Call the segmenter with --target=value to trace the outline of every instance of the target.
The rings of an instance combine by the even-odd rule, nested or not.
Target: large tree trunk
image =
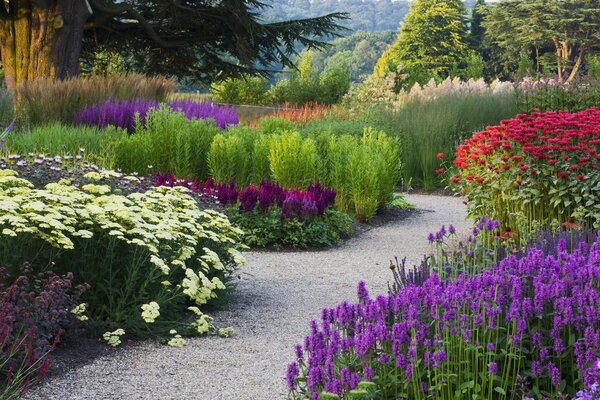
[[[90,17],[87,0],[11,0],[8,4],[8,8],[3,8],[4,4],[0,4],[0,51],[5,74],[5,82],[9,88],[16,87],[26,81],[41,78],[63,79],[78,75],[79,71],[79,62],[85,21]]]

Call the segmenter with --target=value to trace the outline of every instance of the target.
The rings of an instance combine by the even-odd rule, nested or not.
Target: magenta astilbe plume
[[[313,198],[315,201],[319,214],[323,213],[326,208],[332,207],[335,203],[336,193],[334,189],[325,187],[323,187],[320,183],[318,179],[314,184],[309,185],[307,192],[312,194]]]
[[[251,185],[244,188],[239,192],[240,208],[242,211],[249,212],[253,211],[257,203],[259,195],[258,189],[255,185]]]
[[[238,190],[234,182],[227,184],[215,184],[214,191],[216,196],[219,203],[224,206],[229,205],[233,205],[237,203],[239,194]]]
[[[334,206],[336,193],[333,189],[321,186],[318,181],[308,187],[306,191],[295,189],[286,190],[279,184],[263,180],[258,188],[254,184],[238,190],[234,182],[226,184],[222,183],[215,183],[211,177],[203,183],[196,180],[178,179],[171,174],[165,173],[158,173],[153,176],[153,182],[155,186],[181,186],[186,187],[195,193],[200,193],[205,195],[214,196],[221,205],[234,205],[240,202],[240,210],[246,212],[253,212],[257,205],[262,213],[266,212],[272,207],[277,207],[281,209],[281,219],[292,220],[296,218],[300,220],[321,216],[329,208]]]
[[[268,181],[263,180],[260,184],[259,195],[259,204],[261,211],[265,212],[272,206],[276,206],[281,207],[284,201],[286,196],[286,192],[279,184]]]

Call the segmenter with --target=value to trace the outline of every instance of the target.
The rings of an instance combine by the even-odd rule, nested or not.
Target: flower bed
[[[154,188],[125,195],[115,193],[110,185],[103,183],[105,172],[89,172],[85,178],[95,181],[78,187],[65,180],[48,184],[42,189],[35,189],[29,181],[17,177],[13,170],[2,170],[0,176],[0,264],[5,265],[12,276],[18,276],[23,261],[28,260],[35,266],[53,265],[57,273],[73,272],[75,283],[88,283],[91,287],[81,298],[87,305],[88,324],[98,331],[113,331],[106,338],[111,344],[118,344],[114,337],[124,333],[139,337],[165,335],[175,329],[181,334],[199,334],[215,331],[208,317],[197,308],[226,294],[232,271],[244,259],[237,250],[239,230],[233,227],[225,216],[213,210],[200,210],[196,201],[185,188]],[[182,318],[186,308],[197,315],[192,322]]]
[[[557,224],[573,220],[599,227],[600,221],[600,110],[592,108],[578,113],[569,113],[564,111],[521,115],[476,133],[462,145],[458,149],[454,163],[460,170],[451,179],[454,188],[466,198],[469,215],[475,217],[487,215],[501,221],[503,225],[514,230],[530,231],[540,225]]]
[[[145,125],[145,117],[149,110],[157,109],[161,106],[157,101],[138,98],[129,100],[110,99],[104,102],[87,106],[75,115],[73,119],[75,125],[94,125],[102,128],[111,125],[126,129],[130,133],[135,131],[137,114],[141,125]],[[199,103],[192,100],[175,100],[167,103],[168,107],[175,112],[182,112],[187,119],[212,119],[219,128],[224,129],[228,126],[238,124],[238,118],[236,113],[235,106],[221,106],[211,103],[203,102]]]
[[[444,399],[562,398],[575,395],[581,388],[592,391],[600,380],[600,307],[600,266],[600,235],[591,247],[581,241],[571,253],[567,252],[565,239],[549,255],[534,247],[521,257],[509,255],[498,264],[449,279],[441,279],[435,271],[420,284],[410,283],[395,294],[370,297],[363,281],[358,284],[358,304],[346,302],[323,310],[320,324],[314,320],[303,345],[296,345],[296,360],[288,366],[287,381],[291,398],[298,399]]]
[[[257,247],[273,246],[310,247],[327,247],[339,243],[343,237],[350,233],[351,218],[343,213],[333,210],[336,194],[332,188],[323,188],[318,181],[308,186],[306,191],[298,189],[285,189],[280,185],[266,181],[261,182],[259,186],[252,185],[239,189],[234,183],[224,184],[215,183],[212,178],[202,183],[195,180],[176,179],[172,174],[155,174],[153,183],[158,186],[184,186],[196,193],[214,197],[218,203],[226,207],[226,211],[232,222],[240,227],[244,232],[243,240],[247,245]]]

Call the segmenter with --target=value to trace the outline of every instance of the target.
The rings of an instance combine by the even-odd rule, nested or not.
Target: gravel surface
[[[417,206],[417,210],[407,213],[404,218],[373,228],[346,242],[343,246],[325,251],[303,252],[252,252],[247,254],[248,265],[241,269],[241,280],[228,310],[213,313],[217,326],[232,326],[236,332],[232,338],[209,337],[188,339],[186,347],[177,349],[149,341],[130,344],[117,351],[106,351],[77,367],[52,376],[41,386],[29,392],[25,398],[30,400],[49,399],[150,399],[265,400],[286,398],[285,367],[293,358],[293,345],[302,341],[308,330],[310,320],[319,318],[321,308],[334,305],[346,299],[354,301],[357,281],[364,279],[371,294],[385,293],[391,274],[388,268],[390,258],[407,256],[410,266],[431,250],[426,239],[427,234],[443,225],[454,224],[460,234],[468,229],[464,209],[459,200],[451,197],[426,195],[406,195],[409,201]]]

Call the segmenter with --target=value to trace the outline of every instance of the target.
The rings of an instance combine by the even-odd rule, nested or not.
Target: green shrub
[[[34,189],[28,181],[17,177],[13,170],[0,171],[0,201],[2,212],[0,219],[0,264],[6,266],[11,275],[17,276],[24,259],[43,269],[49,267],[59,275],[73,270],[75,283],[89,283],[90,288],[81,298],[87,305],[90,325],[99,332],[118,330],[106,333],[105,340],[118,345],[120,330],[139,337],[167,334],[172,328],[183,334],[206,333],[212,329],[209,318],[196,308],[225,293],[233,267],[242,260],[235,244],[241,231],[232,226],[224,215],[212,210],[201,211],[187,189],[162,187],[125,195],[114,194],[110,186],[102,184],[102,174],[92,173],[87,176],[91,180],[101,179],[81,187],[72,186],[66,181],[47,185],[45,189]],[[181,318],[189,305],[196,316],[194,322]]]
[[[270,137],[265,135],[260,135],[254,143],[254,147],[252,151],[252,172],[251,183],[258,184],[263,180],[271,180],[270,158],[269,160],[270,152]]]
[[[318,135],[322,133],[327,133],[331,135],[338,135],[336,136],[347,134],[359,137],[363,134],[365,128],[369,128],[369,124],[363,120],[357,119],[319,119],[308,122],[305,126],[301,128],[301,133],[306,136],[311,136]]]
[[[380,186],[377,165],[371,157],[374,155],[369,149],[362,146],[354,146],[348,156],[346,175],[348,176],[350,193],[352,201],[354,214],[358,220],[365,221],[373,217],[377,210],[381,194],[379,190]]]
[[[338,210],[351,214],[362,220],[367,220],[392,200],[392,195],[400,175],[400,145],[398,139],[371,129],[363,129],[362,135],[344,135],[336,136],[329,132],[312,133],[304,137],[297,131],[284,131],[278,134],[262,133],[260,127],[256,130],[241,128],[235,128],[216,136],[207,155],[212,177],[218,182],[234,182],[240,187],[251,183],[258,184],[263,180],[271,180],[287,188],[306,188],[312,182],[319,180],[337,191],[336,206]]]
[[[211,86],[211,97],[217,101],[230,104],[263,105],[272,103],[268,93],[269,89],[269,81],[261,77],[243,77],[241,78],[229,78],[219,83],[216,83]]]
[[[218,134],[214,139],[207,156],[209,168],[211,175],[216,182],[229,182],[233,181],[238,185],[243,186],[249,179],[249,164],[250,162],[248,153],[243,140],[239,135],[233,134]]]
[[[53,155],[77,155],[86,152],[86,158],[104,167],[111,168],[114,162],[114,143],[121,139],[127,138],[126,132],[122,129],[111,127],[101,130],[95,127],[80,126],[74,127],[55,122],[51,124],[35,127],[30,132],[12,132],[7,135],[5,146],[7,151],[14,154],[26,154],[30,152]]]
[[[380,209],[390,202],[400,173],[400,146],[397,140],[389,137],[382,132],[376,132],[371,129],[365,129],[362,138],[346,135],[330,138],[326,163],[326,168],[329,172],[324,182],[335,189],[337,193],[336,205],[339,210],[352,213],[360,220],[368,220]]]
[[[136,172],[143,173],[147,171],[166,171],[182,177],[196,177],[200,179],[206,179],[209,175],[209,168],[207,164],[207,154],[215,137],[221,132],[212,121],[195,119],[189,120],[181,113],[174,113],[167,106],[160,109],[148,112],[144,125],[137,123],[134,134],[123,138],[116,142],[115,149],[115,166],[127,172]]]
[[[312,65],[313,54],[307,51],[301,58],[298,63],[298,71],[291,71],[289,78],[283,79],[273,86],[270,91],[270,95],[275,103],[305,104],[308,103],[331,104],[339,103],[350,88],[350,77],[347,68],[341,67],[334,67],[320,74]]]
[[[282,118],[274,117],[268,117],[260,119],[258,127],[261,133],[270,135],[278,133],[282,131],[290,131],[295,129],[295,125],[290,121],[286,119]]]
[[[301,188],[307,188],[310,183],[315,181],[319,178],[320,166],[321,161],[318,156],[316,146],[314,140],[310,139],[302,139],[301,135],[297,132],[288,132],[272,136],[269,149],[269,155],[271,174],[274,180],[286,188],[298,187]]]
[[[84,106],[98,103],[117,98],[121,100],[136,98],[143,98],[149,100],[163,101],[175,86],[174,82],[164,77],[148,77],[138,74],[116,74],[107,76],[97,76],[79,77],[62,80],[41,79],[25,83],[16,89],[16,96],[20,118],[34,125],[57,121],[65,123],[71,123],[75,113],[81,110]]]

